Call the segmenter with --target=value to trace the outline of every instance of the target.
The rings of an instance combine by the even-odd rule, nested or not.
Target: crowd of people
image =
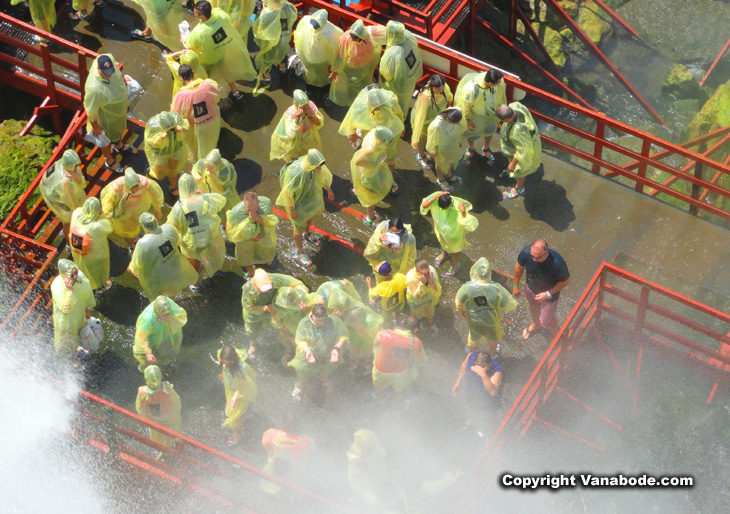
[[[198,293],[202,277],[219,275],[226,257],[226,241],[235,245],[235,259],[246,279],[240,299],[249,348],[225,346],[216,354],[226,398],[224,427],[231,429],[230,445],[241,440],[246,410],[258,393],[253,363],[263,326],[277,329],[283,363],[297,372],[291,400],[332,392],[331,373],[347,359],[356,373],[368,373],[375,389],[401,392],[416,380],[426,357],[421,334],[439,337],[434,312],[441,299],[440,266],[449,260],[444,276],[454,277],[462,266],[467,234],[479,229],[470,202],[451,194],[462,183],[455,170],[460,160],[468,167],[474,161],[478,139],[488,166],[496,163],[490,143],[500,125],[501,151],[510,161],[499,177],[516,181],[502,193],[506,200],[525,194],[525,177],[537,170],[541,161],[540,135],[529,111],[519,102],[508,103],[502,73],[495,69],[464,75],[453,94],[443,75],[434,74],[416,91],[424,70],[416,38],[399,22],[366,26],[359,20],[343,33],[321,9],[298,20],[295,6],[283,0],[266,0],[252,24],[255,2],[198,1],[192,10],[198,23],[187,33],[178,30],[182,10],[179,3],[135,0],[145,11],[147,28],[131,32],[132,37],[158,41],[171,50],[164,55],[175,80],[170,109],[148,119],[142,149],[120,141],[126,128],[127,81],[113,55],[101,54],[92,64],[84,89],[89,131],[99,141],[106,168],[120,175],[105,186],[98,197],[87,198],[80,157],[68,149],[42,179],[39,190],[61,223],[71,259],[61,259],[52,285],[55,350],[69,357],[84,349],[79,336],[99,298],[111,286],[109,236],[115,234],[126,241],[131,257],[129,268],[150,302],[138,317],[132,355],[146,383],[137,394],[138,413],[173,430],[181,430],[181,400],[161,371],[179,355],[188,313],[173,300],[187,288]],[[499,359],[503,315],[516,308],[522,274],[532,322],[521,333],[526,340],[542,327],[556,334],[558,298],[569,282],[568,265],[541,238],[521,250],[517,258],[512,292],[493,280],[490,262],[479,257],[454,299],[454,310],[468,322],[465,359],[455,369],[454,397],[464,390],[476,412],[487,412],[501,391],[502,371]],[[311,222],[324,211],[324,197],[334,201],[333,176],[326,164],[327,147],[318,135],[325,119],[317,104],[349,107],[338,131],[354,148],[350,165],[354,195],[366,210],[365,223],[375,228],[363,254],[373,271],[365,300],[349,280],[330,280],[312,292],[298,277],[272,272],[277,253],[277,204],[293,226],[294,259],[304,267],[312,267],[311,250],[322,243]],[[271,136],[270,160],[286,162],[279,173],[281,191],[276,199],[236,190],[237,171],[219,152],[221,80],[234,103],[242,98],[237,81],[252,82],[254,95],[263,93],[272,83],[272,73],[284,72],[291,39],[302,66],[306,89],[297,90]],[[422,200],[419,212],[430,215],[441,251],[432,264],[419,257],[412,227],[396,216],[379,221],[375,208],[387,195],[397,195],[400,189],[393,176],[397,144],[408,121],[412,130],[411,145],[422,169],[436,173],[436,191]],[[313,445],[307,438],[296,438],[296,446],[284,431],[267,431],[263,439],[273,471],[278,441],[305,451]],[[113,154],[136,154],[143,150],[150,165],[143,171],[123,166]],[[354,435],[353,462],[364,444],[374,448],[378,437],[367,431]],[[103,2],[79,2],[71,18],[82,19]],[[175,440],[151,430],[152,440],[171,447]],[[250,30],[259,49],[253,61],[246,44]],[[165,217],[165,186],[175,200]],[[372,79],[379,64],[379,81]],[[192,172],[182,171],[191,162]]]

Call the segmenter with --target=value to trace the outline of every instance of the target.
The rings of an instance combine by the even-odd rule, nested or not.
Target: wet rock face
[[[687,138],[692,139],[706,133],[725,126],[730,125],[730,80],[717,89],[700,111],[689,124]]]
[[[670,95],[676,98],[687,99],[706,99],[706,95],[701,89],[696,79],[684,64],[675,64],[672,68],[669,75],[662,86],[662,93]]]

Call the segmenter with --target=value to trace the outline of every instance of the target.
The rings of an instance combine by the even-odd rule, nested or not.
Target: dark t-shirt
[[[531,255],[531,245],[527,245],[520,253],[517,260],[519,264],[525,268],[527,284],[531,291],[536,294],[547,291],[553,287],[559,282],[566,281],[570,276],[568,268],[566,263],[559,253],[551,249],[548,250],[549,254],[547,258],[542,262],[535,262]],[[548,302],[556,302],[559,298],[560,292],[556,292]]]

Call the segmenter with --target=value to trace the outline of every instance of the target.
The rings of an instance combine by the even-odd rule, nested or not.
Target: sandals
[[[125,143],[120,147],[115,146],[117,145],[112,145],[111,148],[112,152],[115,152],[127,155],[136,155],[140,152],[137,148],[129,144]]]
[[[465,166],[470,166],[472,162],[472,160],[475,154],[475,150],[471,148],[467,148],[465,152],[463,157],[463,161]]]
[[[487,165],[491,167],[495,165],[495,158],[490,148],[484,147],[482,147],[482,151],[484,155],[487,160]],[[487,153],[489,153],[489,156],[487,156]]]
[[[281,361],[284,366],[288,365],[288,362],[292,360],[294,356],[292,352],[288,351],[282,356]]]
[[[498,178],[503,180],[508,179],[510,174],[509,170],[505,169],[498,174]]]
[[[126,168],[119,163],[115,162],[114,164],[110,165],[105,162],[103,166],[105,170],[112,171],[110,172],[122,174],[126,172]]]
[[[452,174],[445,176],[445,179],[450,183],[458,185],[462,185],[463,184],[463,180],[460,176]]]
[[[301,388],[297,385],[295,385],[295,386],[291,393],[292,399],[292,400],[296,402],[300,402],[301,400],[301,392],[302,392]]]
[[[141,40],[147,42],[152,42],[153,40],[152,36],[146,36],[142,30],[136,29],[132,29],[134,30],[130,30],[129,34],[132,38]]]
[[[237,445],[241,438],[242,434],[238,432],[234,432],[233,436],[231,438],[227,443],[229,446],[233,447]]]
[[[523,340],[528,340],[531,336],[537,332],[537,329],[531,330],[530,331],[529,326],[523,329],[522,334]]]
[[[311,244],[318,247],[322,245],[322,240],[320,236],[316,234],[310,232],[308,233],[303,235],[303,238]]]
[[[99,0],[95,2],[94,3],[94,7],[97,8],[102,8],[106,7],[106,2],[105,4],[104,0]]]
[[[514,187],[510,189],[502,192],[502,198],[507,200],[516,198],[519,196],[524,196],[525,194],[525,190],[524,188],[520,190]]]
[[[324,100],[324,106],[327,107],[331,107],[335,104],[334,103],[330,98],[328,95]]]
[[[451,193],[455,188],[449,184],[447,180],[442,181],[438,179],[437,178],[436,183],[444,192]]]
[[[79,11],[75,11],[75,12],[69,14],[69,17],[71,21],[84,21],[89,19],[91,15],[89,13],[85,14],[84,14]]]
[[[299,261],[305,268],[310,268],[313,264],[310,257],[303,252],[296,250],[295,249],[294,254],[295,259]]]
[[[396,196],[394,195],[398,195],[400,191],[400,188],[397,183],[393,183],[390,190],[390,194]]]
[[[249,360],[256,360],[256,349],[254,345],[252,343],[247,350],[248,361]]]
[[[434,264],[436,267],[440,267],[444,260],[448,257],[448,253],[446,252],[441,252],[436,258],[434,261]]]
[[[446,271],[444,275],[447,277],[452,277],[456,275],[461,268],[461,262],[457,263],[459,264],[453,265]]]
[[[104,292],[108,291],[112,286],[112,284],[111,280],[107,280],[107,281],[104,287],[94,290],[94,295],[97,297],[101,296]]]
[[[239,90],[238,90],[234,93],[235,92],[230,92],[228,96],[232,99],[238,101],[236,100],[240,100],[244,98],[244,94]]]
[[[422,169],[428,171],[432,169],[432,167],[427,158],[423,156],[419,155],[417,155],[417,159]]]
[[[199,293],[200,289],[200,286],[194,284],[189,286],[190,291],[194,293],[195,294]]]
[[[378,218],[377,215],[371,218],[366,216],[363,220],[365,224],[365,225],[370,226],[374,225],[377,221]]]

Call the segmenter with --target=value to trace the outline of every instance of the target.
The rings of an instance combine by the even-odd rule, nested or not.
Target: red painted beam
[[[631,34],[634,38],[649,48],[653,50],[653,46],[646,42],[642,40],[637,32],[624,20],[601,0],[585,0],[587,4],[591,1],[597,5],[617,23],[625,30]]]
[[[730,38],[728,40],[706,73],[700,82],[700,85],[704,85],[705,82],[708,78],[715,67],[730,47]]]

